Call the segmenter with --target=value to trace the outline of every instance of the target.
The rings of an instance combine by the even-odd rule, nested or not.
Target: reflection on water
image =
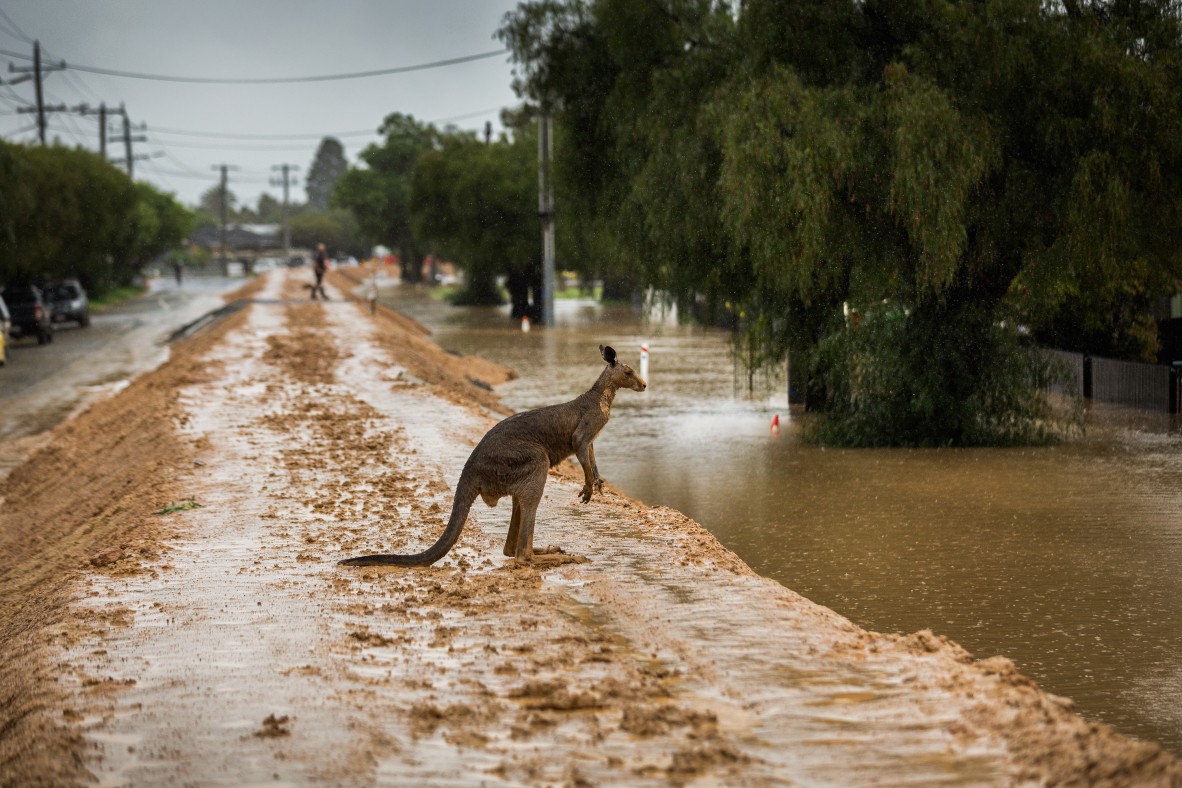
[[[1052,693],[1072,697],[1079,712],[1182,754],[1182,435],[1159,419],[1153,432],[1137,428],[1140,416],[1121,424],[1093,421],[1084,440],[1051,448],[955,450],[837,450],[803,447],[782,399],[748,400],[737,380],[726,333],[643,322],[628,309],[559,301],[557,327],[522,333],[501,310],[450,308],[408,287],[387,292],[387,301],[430,326],[442,347],[507,363],[522,376],[499,390],[510,407],[524,409],[571,399],[589,386],[601,368],[596,345],[609,344],[636,367],[642,340],[650,345],[650,391],[621,393],[595,449],[602,476],[639,500],[675,507],[700,522],[755,570],[873,630],[907,632],[927,628],[955,639],[979,657],[1003,653]],[[768,429],[774,414],[781,413],[782,431],[776,439]]]

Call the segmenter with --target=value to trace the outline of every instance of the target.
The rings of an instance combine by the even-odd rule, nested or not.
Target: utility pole
[[[220,232],[219,236],[220,252],[220,260],[223,276],[228,276],[227,235],[228,194],[227,183],[229,170],[237,170],[238,168],[231,165],[222,164],[211,167],[211,169],[220,170]]]
[[[39,41],[34,41],[33,65],[29,67],[16,67],[9,63],[9,72],[25,75],[8,81],[8,85],[15,85],[30,79],[34,80],[36,104],[34,108],[20,108],[17,112],[36,112],[39,141],[43,147],[46,143],[46,130],[47,124],[45,114],[48,108],[44,104],[42,82],[43,74],[67,68],[64,60],[58,63],[42,64]]]
[[[542,301],[542,324],[553,327],[554,323],[555,273],[555,228],[554,203],[551,164],[552,160],[552,120],[547,108],[543,107],[539,120],[539,217],[541,221],[543,242]]]
[[[141,134],[133,136],[131,133],[133,126],[130,121],[129,116],[124,105],[121,104],[118,113],[122,115],[123,121],[123,137],[125,152],[125,160],[129,179],[134,180],[133,169],[133,164],[134,160],[148,158],[145,156],[134,156],[132,150],[132,142],[143,142],[147,141],[147,137]],[[146,128],[146,124],[140,124],[139,130]]]
[[[282,185],[283,191],[282,213],[284,261],[285,265],[290,258],[290,231],[288,214],[289,210],[289,186],[295,184],[295,179],[290,177],[290,173],[299,169],[297,165],[285,164],[272,166],[272,171],[282,171],[282,180],[271,179],[271,185]]]
[[[98,124],[99,134],[99,144],[100,154],[104,160],[107,158],[107,136],[108,132],[107,123],[107,110],[105,102],[101,102],[100,107],[96,110],[91,109],[88,104],[84,104],[71,108],[74,111],[84,115],[98,114],[99,118]]]

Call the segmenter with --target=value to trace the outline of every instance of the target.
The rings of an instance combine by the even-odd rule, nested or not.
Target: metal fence
[[[1048,387],[1050,392],[1089,398],[1095,403],[1113,404],[1168,413],[1182,412],[1182,388],[1179,384],[1179,371],[1168,366],[1115,360],[1088,356],[1078,353],[1044,349],[1045,356],[1066,373],[1066,378]]]
[[[1091,394],[1093,402],[1117,404],[1164,412],[1173,412],[1175,403],[1171,401],[1173,371],[1167,366],[1121,361],[1099,358],[1091,358]]]

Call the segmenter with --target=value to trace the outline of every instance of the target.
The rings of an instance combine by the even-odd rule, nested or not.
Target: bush
[[[1052,381],[1065,377],[1065,372],[1024,342],[1013,328],[992,320],[990,311],[980,307],[939,305],[912,312],[886,306],[823,338],[811,360],[813,396],[824,403],[824,413],[812,423],[807,436],[817,443],[857,447],[906,446],[999,446],[1051,443],[1078,426],[1078,416],[1056,416],[1044,392]]]

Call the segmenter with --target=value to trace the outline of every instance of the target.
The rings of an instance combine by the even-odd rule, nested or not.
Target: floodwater
[[[978,657],[1004,654],[1048,691],[1074,699],[1077,712],[1182,755],[1182,437],[1176,419],[1131,413],[1089,413],[1086,438],[1061,446],[1034,449],[838,450],[802,446],[798,418],[789,418],[781,376],[759,376],[749,397],[747,377],[736,370],[727,333],[644,319],[627,307],[604,307],[589,301],[558,301],[556,328],[523,332],[508,320],[506,309],[456,308],[432,299],[421,289],[395,287],[384,291],[381,299],[433,328],[435,340],[446,349],[483,356],[516,369],[521,377],[498,389],[508,405],[519,410],[571,399],[591,384],[601,367],[596,345],[610,344],[636,368],[642,341],[650,346],[648,393],[620,392],[609,424],[595,446],[602,476],[634,498],[679,509],[699,522],[760,573],[872,630],[909,632],[928,628],[959,642]],[[771,434],[771,419],[780,414],[781,434]]]

